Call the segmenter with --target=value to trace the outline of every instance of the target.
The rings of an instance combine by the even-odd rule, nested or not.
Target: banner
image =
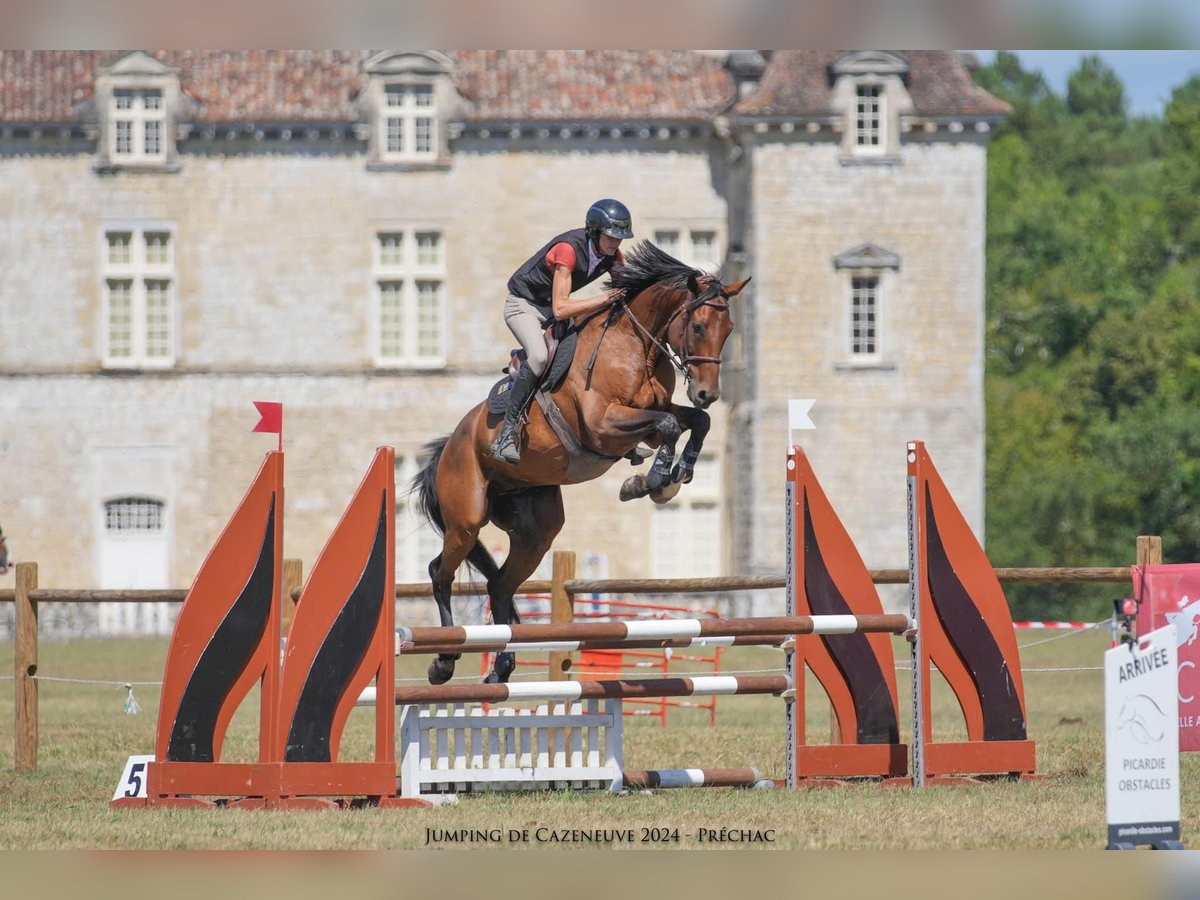
[[[1169,625],[1174,627],[1178,657],[1179,749],[1183,751],[1200,751],[1200,636],[1200,564],[1133,566],[1134,597],[1141,601],[1137,626],[1138,633],[1143,635]]]

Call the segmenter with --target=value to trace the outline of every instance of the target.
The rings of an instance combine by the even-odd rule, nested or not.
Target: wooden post
[[[1163,561],[1162,554],[1162,540],[1160,536],[1138,536],[1136,542],[1136,558],[1138,566],[1161,565]]]
[[[574,622],[573,603],[565,588],[565,582],[576,577],[576,555],[571,551],[557,551],[553,553],[552,562],[551,620],[551,624],[569,624]],[[572,660],[570,652],[552,652],[549,657],[549,680],[554,681],[567,680]]]
[[[286,637],[289,631],[291,622],[296,610],[297,602],[292,596],[293,591],[299,590],[303,581],[303,561],[296,559],[285,559],[283,563],[282,584],[282,593],[281,628],[282,634]]]
[[[15,617],[15,722],[14,771],[20,775],[36,772],[38,741],[38,687],[35,677],[38,665],[38,638],[37,605],[30,597],[30,591],[37,589],[37,563],[18,563],[16,567]]]

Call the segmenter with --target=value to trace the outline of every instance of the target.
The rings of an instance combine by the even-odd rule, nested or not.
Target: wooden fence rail
[[[0,591],[0,602],[15,602],[15,684],[14,771],[29,774],[37,768],[38,728],[38,603],[120,603],[183,602],[187,590],[136,590],[38,589],[37,563],[17,563],[15,589]],[[524,582],[517,592],[524,594],[551,594],[561,606],[563,599],[589,593],[656,594],[715,593],[783,588],[787,584],[785,575],[737,576],[700,579],[621,579],[591,580],[574,578],[574,565],[555,565],[555,579]],[[1131,578],[1130,566],[1114,567],[999,568],[994,571],[1002,583],[1128,583]],[[303,566],[299,560],[285,560],[283,575],[283,594],[292,602],[286,603],[283,617],[285,630],[302,586]],[[1137,538],[1136,557],[1138,565],[1162,563],[1161,538],[1144,536]],[[900,584],[908,582],[908,569],[879,569],[870,571],[875,583]],[[432,596],[429,584],[397,584],[396,598],[420,598]],[[454,585],[455,595],[475,595],[484,591],[482,585]]]
[[[784,588],[787,584],[785,575],[733,576],[692,579],[566,579],[560,585],[568,596],[597,593],[647,594],[716,593]],[[998,580],[1005,583],[1117,583],[1131,580],[1131,568],[1125,567],[1015,567],[994,569]],[[33,602],[101,603],[106,602],[137,603],[182,602],[188,591],[179,589],[139,590],[34,589],[28,593]],[[873,569],[869,572],[875,584],[907,584],[908,569]],[[402,583],[396,585],[396,599],[431,598],[432,592],[429,583]],[[530,580],[518,587],[518,594],[551,594],[557,582],[549,580]],[[453,587],[453,595],[481,595],[486,589],[483,584],[456,583]],[[0,590],[0,602],[14,602],[16,590]],[[285,593],[294,601],[299,599],[300,587],[295,587]]]

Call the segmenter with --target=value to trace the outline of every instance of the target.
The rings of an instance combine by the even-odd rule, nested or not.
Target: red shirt
[[[574,248],[566,242],[560,242],[552,247],[545,257],[547,267],[553,272],[558,264],[565,266],[570,270],[574,270],[576,263],[576,254]],[[624,262],[623,255],[618,247],[614,255],[614,267],[623,266]]]

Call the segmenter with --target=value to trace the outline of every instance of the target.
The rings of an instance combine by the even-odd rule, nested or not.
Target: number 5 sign
[[[147,798],[146,772],[147,763],[155,761],[154,755],[134,755],[129,757],[113,797],[113,801],[119,801],[123,799]]]

